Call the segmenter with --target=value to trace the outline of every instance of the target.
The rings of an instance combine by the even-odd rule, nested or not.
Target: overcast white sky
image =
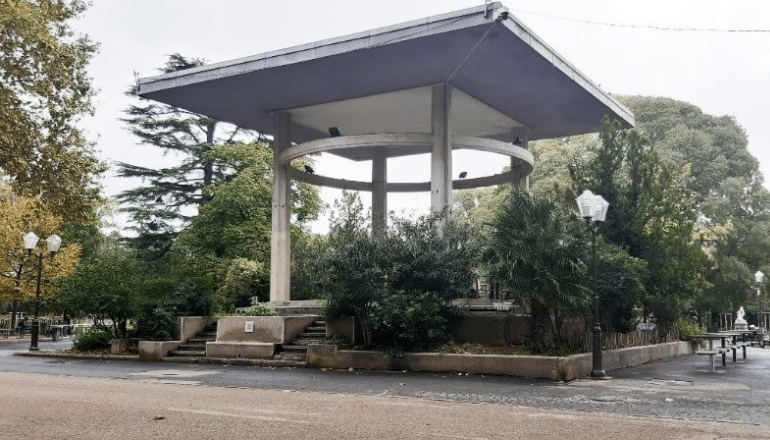
[[[770,32],[704,32],[655,30],[648,27],[741,30],[770,30],[770,1],[760,0],[506,0],[502,2],[520,20],[603,89],[611,93],[663,96],[693,103],[709,114],[734,116],[749,136],[749,150],[759,159],[764,176],[770,175]],[[131,101],[123,93],[133,81],[133,72],[152,77],[172,53],[219,62],[484,4],[482,0],[326,0],[93,0],[93,5],[74,27],[101,44],[100,53],[93,60],[89,69],[100,92],[95,100],[97,114],[84,122],[105,160],[154,166],[165,161],[154,148],[139,146],[118,119]],[[400,212],[429,206],[428,193],[389,198],[389,208]],[[112,171],[104,181],[106,195],[111,196],[137,183],[115,178]],[[341,166],[350,174],[349,165],[323,157],[317,166],[332,177]],[[398,174],[399,164],[391,162],[388,178],[392,181],[415,180]],[[508,159],[498,162],[476,161],[498,172]],[[425,180],[429,180],[429,161],[412,161],[411,165],[425,166]],[[330,202],[338,193],[327,189],[321,193]],[[359,170],[364,180],[371,175],[367,165]],[[589,21],[625,26],[593,25]]]

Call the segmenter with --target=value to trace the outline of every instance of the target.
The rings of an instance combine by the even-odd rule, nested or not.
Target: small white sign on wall
[[[254,321],[245,321],[245,327],[244,331],[247,333],[253,333],[254,331]]]

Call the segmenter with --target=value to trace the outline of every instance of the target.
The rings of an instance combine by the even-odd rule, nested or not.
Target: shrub
[[[214,295],[214,310],[218,313],[233,313],[236,308],[248,306],[252,298],[256,297],[263,302],[269,298],[269,283],[270,277],[269,268],[259,262],[242,258],[235,258],[229,265],[224,279]]]
[[[136,319],[136,337],[144,340],[159,341],[167,341],[171,340],[171,330],[174,324],[174,319],[165,311],[160,308],[155,304],[147,304],[142,307]]]
[[[77,337],[73,344],[73,348],[78,351],[92,351],[105,349],[109,349],[114,336],[112,332],[102,331],[97,332],[85,333]]]
[[[372,338],[373,344],[392,353],[398,353],[431,346],[445,342],[448,338],[449,310],[440,299],[433,295],[399,291],[386,296],[371,313]]]
[[[679,333],[680,339],[685,341],[690,340],[692,336],[697,336],[702,334],[705,332],[703,328],[697,324],[685,319],[680,318],[674,323]]]
[[[179,316],[209,316],[212,306],[212,295],[213,289],[212,282],[209,278],[201,276],[186,278],[181,282],[166,303],[166,308],[172,311]]]
[[[247,310],[245,314],[247,316],[278,316],[277,312],[268,306],[267,304],[258,302],[256,299],[252,299],[252,304]]]

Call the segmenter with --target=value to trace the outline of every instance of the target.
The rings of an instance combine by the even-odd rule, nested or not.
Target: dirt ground
[[[667,439],[766,439],[770,434],[767,427],[736,424],[619,416],[476,404],[428,401],[422,399],[275,391],[252,389],[194,386],[178,380],[157,381],[71,377],[18,373],[0,373],[0,439],[126,439],[149,438],[180,439],[196,438],[209,439],[283,438],[324,439],[536,439],[580,440],[642,438],[646,440]]]

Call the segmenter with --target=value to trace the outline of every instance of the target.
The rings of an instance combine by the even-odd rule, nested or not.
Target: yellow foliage
[[[45,239],[58,231],[62,218],[52,214],[38,198],[22,197],[14,194],[8,186],[4,185],[0,187],[0,301],[20,300],[25,301],[34,300],[36,294],[37,270],[42,255],[41,297],[55,294],[54,281],[72,273],[79,262],[81,247],[78,243],[64,244],[52,261],[47,250]],[[24,247],[22,236],[30,231],[35,232],[41,238],[31,256]]]

